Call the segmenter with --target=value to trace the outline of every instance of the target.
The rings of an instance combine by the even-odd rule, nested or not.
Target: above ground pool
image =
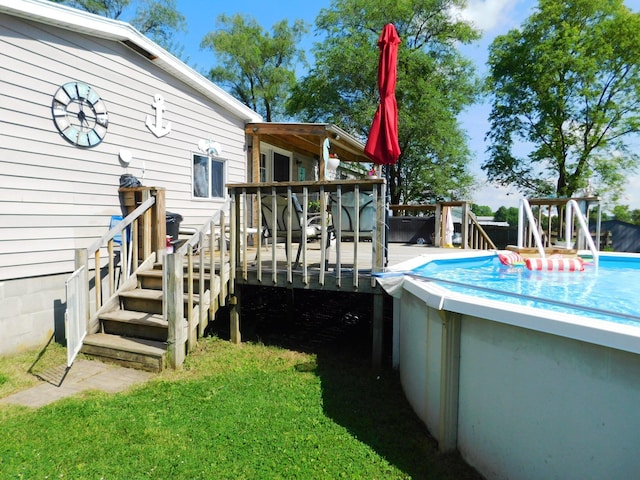
[[[452,291],[491,300],[607,320],[640,327],[640,314],[636,296],[640,282],[640,257],[601,255],[597,266],[586,259],[583,271],[548,271],[530,270],[523,265],[504,265],[497,255],[469,258],[451,258],[431,261],[411,269],[408,274],[437,282]]]
[[[444,253],[425,254],[376,275],[385,291],[393,296],[393,364],[398,368],[403,389],[410,404],[444,452],[455,449],[488,480],[515,478],[520,480],[557,479],[637,479],[640,465],[637,446],[640,417],[635,413],[640,399],[640,309],[636,296],[640,281],[640,256],[633,254],[600,254],[598,265],[569,257],[538,259],[509,258],[514,252],[478,252],[454,250]]]

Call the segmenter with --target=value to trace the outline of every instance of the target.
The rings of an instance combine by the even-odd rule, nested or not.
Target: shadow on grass
[[[46,344],[38,353],[36,358],[27,371],[27,373],[31,374],[41,380],[51,384],[57,387],[61,385],[69,372],[69,368],[64,364],[49,365],[50,361],[44,358],[54,341],[54,334],[49,339]]]
[[[310,291],[288,291],[283,289],[246,287],[243,292],[242,331],[244,341],[254,341],[316,355],[316,364],[298,365],[300,370],[314,370],[321,380],[325,414],[412,479],[482,479],[480,475],[463,461],[457,453],[442,455],[438,453],[436,442],[415,414],[404,396],[397,372],[390,367],[390,347],[391,299],[385,302],[385,343],[383,367],[378,369],[371,368],[371,317],[372,299],[368,295]],[[294,305],[294,309],[287,311],[287,304]],[[229,325],[223,320],[220,325]]]

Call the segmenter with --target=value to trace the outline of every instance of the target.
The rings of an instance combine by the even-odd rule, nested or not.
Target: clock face
[[[76,146],[89,148],[98,145],[106,136],[108,124],[108,115],[106,107],[99,95],[91,86],[81,82],[70,82],[61,86],[54,96],[52,104],[52,114],[55,125],[65,139]]]

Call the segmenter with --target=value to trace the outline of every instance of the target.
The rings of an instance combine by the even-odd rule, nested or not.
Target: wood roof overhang
[[[330,142],[330,152],[337,155],[341,161],[371,163],[370,159],[365,155],[363,143],[350,134],[333,124],[321,123],[285,123],[263,122],[261,123],[250,123],[246,124],[245,130],[248,135],[257,136],[260,141],[286,150],[317,159],[323,163],[321,157],[324,139],[328,138]]]

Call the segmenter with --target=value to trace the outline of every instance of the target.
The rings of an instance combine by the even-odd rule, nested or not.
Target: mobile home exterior
[[[0,332],[0,356],[44,344],[54,333],[63,332],[65,278],[74,270],[74,249],[85,248],[108,229],[111,216],[120,214],[118,191],[120,176],[128,172],[141,180],[143,185],[165,188],[167,210],[181,214],[185,226],[198,226],[226,201],[225,184],[247,181],[247,148],[246,123],[262,121],[260,116],[128,25],[42,0],[0,0]]]

